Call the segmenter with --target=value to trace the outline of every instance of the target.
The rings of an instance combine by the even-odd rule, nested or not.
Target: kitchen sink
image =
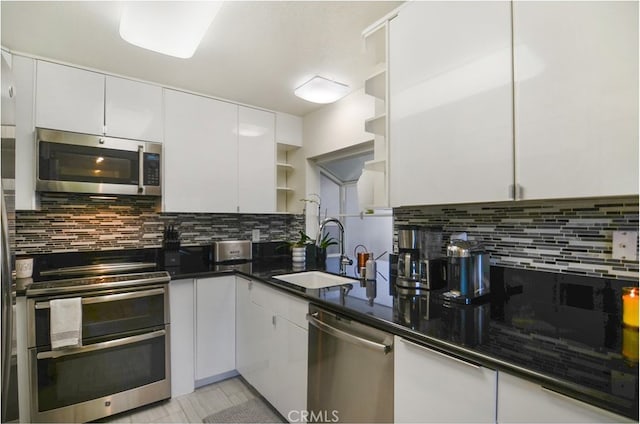
[[[300,286],[307,289],[317,289],[329,287],[346,284],[352,284],[357,282],[357,280],[328,273],[319,271],[310,271],[306,272],[284,274],[273,276],[273,278]]]

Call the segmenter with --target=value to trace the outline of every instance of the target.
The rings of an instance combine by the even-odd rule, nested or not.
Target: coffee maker
[[[398,252],[396,286],[406,289],[429,290],[445,287],[446,282],[446,259],[441,256],[442,236],[442,229],[438,227],[424,227],[404,225],[398,227]]]

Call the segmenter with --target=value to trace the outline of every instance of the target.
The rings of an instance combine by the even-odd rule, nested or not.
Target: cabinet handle
[[[276,326],[276,317],[274,314],[272,317],[272,325],[275,326]]]
[[[518,184],[516,186],[516,198],[517,200],[521,200],[523,199],[524,189],[522,185]]]
[[[604,412],[598,407],[564,394],[558,392],[554,390],[547,388],[543,386],[539,386],[542,391],[551,395],[578,405],[582,408],[588,408],[598,412],[600,415]]]
[[[475,369],[480,370],[482,367],[473,363],[468,362],[446,354],[412,342],[402,338],[400,338],[401,341],[409,346],[423,350],[443,357],[448,359],[462,364]]]
[[[253,282],[254,281],[250,279],[242,276],[238,274],[235,275],[237,276],[235,277],[240,278],[248,282],[248,286],[249,290],[251,290]]]

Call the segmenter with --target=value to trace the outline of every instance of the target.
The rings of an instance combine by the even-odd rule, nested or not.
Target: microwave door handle
[[[37,353],[36,358],[39,359],[53,359],[65,356],[107,349],[126,345],[148,340],[166,335],[166,330],[159,330],[139,335],[92,344],[84,346],[65,349],[42,352]]]
[[[82,298],[81,302],[83,305],[90,304],[107,302],[125,300],[164,294],[165,290],[162,288],[128,293],[123,293],[108,295]],[[35,302],[35,309],[39,310],[42,309],[50,309],[50,301]]]
[[[138,188],[138,193],[140,194],[144,193],[144,148],[143,144],[138,146],[139,165]]]

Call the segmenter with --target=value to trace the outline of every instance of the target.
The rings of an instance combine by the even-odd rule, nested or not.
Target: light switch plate
[[[637,253],[638,231],[613,231],[612,254],[612,258],[615,259],[634,261],[638,259]]]
[[[260,240],[260,230],[258,229],[253,229],[252,232],[252,241],[255,242],[259,242]]]

